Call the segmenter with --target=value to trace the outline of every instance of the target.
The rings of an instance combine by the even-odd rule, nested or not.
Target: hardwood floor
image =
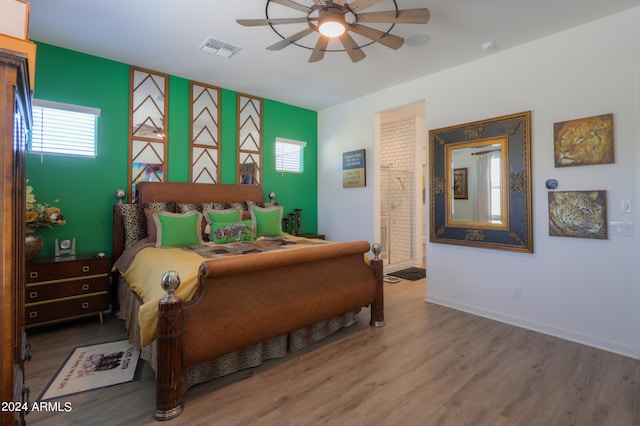
[[[338,332],[328,342],[291,354],[287,359],[268,362],[259,367],[191,388],[184,396],[185,410],[179,417],[165,424],[266,425],[307,425],[311,424],[352,425],[592,425],[632,426],[640,424],[640,361],[424,302],[425,280],[412,282],[403,280],[395,284],[385,284],[386,327],[375,329],[367,326],[368,312],[362,312],[356,326]],[[61,398],[72,405],[70,413],[32,412],[25,419],[31,425],[140,425],[153,423],[155,390],[152,369],[146,364],[140,381]],[[28,339],[33,345],[33,359],[26,366],[26,380],[33,401],[73,347],[124,338],[123,321],[111,318],[101,327],[96,319],[90,318],[43,329],[28,330]]]

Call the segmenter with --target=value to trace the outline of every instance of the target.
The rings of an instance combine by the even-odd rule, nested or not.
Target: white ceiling
[[[269,27],[244,27],[236,23],[236,19],[265,18],[267,0],[93,0],[31,0],[30,39],[245,93],[315,110],[319,110],[410,80],[439,71],[640,5],[640,0],[397,0],[399,9],[428,7],[432,17],[426,25],[397,24],[391,33],[407,38],[405,46],[395,51],[376,43],[363,49],[368,57],[353,64],[345,52],[328,52],[320,63],[307,63],[311,50],[292,45],[280,51],[267,51],[266,47],[282,39]],[[198,49],[208,36],[243,48],[231,60],[204,52]],[[301,12],[271,2],[268,9],[270,18],[304,16]],[[278,30],[286,37],[304,28],[306,24],[278,25]],[[386,0],[364,12],[394,9],[394,0]],[[479,46],[487,40],[495,41],[495,49],[486,52]],[[301,41],[313,46],[317,37],[314,33]],[[412,47],[410,42],[424,40],[426,34],[430,42]],[[311,7],[313,0],[296,0]]]

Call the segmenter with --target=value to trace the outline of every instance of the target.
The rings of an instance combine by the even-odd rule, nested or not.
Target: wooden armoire
[[[24,386],[24,361],[28,357],[24,327],[24,303],[25,259],[24,251],[25,227],[26,144],[31,123],[31,98],[29,61],[35,59],[33,50],[31,55],[13,47],[21,44],[11,42],[9,49],[0,38],[0,161],[3,173],[0,183],[1,224],[0,235],[0,337],[1,341],[0,348],[1,377],[0,400],[3,404],[0,413],[0,425],[24,424],[24,409],[28,407],[28,393]]]

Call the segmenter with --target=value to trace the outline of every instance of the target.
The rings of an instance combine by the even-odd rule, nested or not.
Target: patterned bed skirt
[[[284,357],[289,352],[299,350],[328,336],[342,328],[352,326],[356,321],[356,316],[360,310],[356,310],[277,337],[269,340],[222,356],[213,360],[208,361],[186,368],[183,372],[182,388],[184,393],[193,385],[215,379],[241,370],[258,366],[265,360]],[[120,302],[119,318],[123,319],[127,328],[129,341],[140,347],[140,333],[137,314],[141,302],[137,295],[132,291],[124,278],[119,277],[118,290]],[[157,339],[149,345],[141,348],[141,357],[150,363],[154,371],[157,371]]]

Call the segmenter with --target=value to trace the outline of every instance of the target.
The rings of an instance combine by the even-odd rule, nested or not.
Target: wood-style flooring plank
[[[261,366],[193,387],[184,396],[185,410],[178,418],[164,423],[168,425],[446,425],[593,425],[630,426],[640,424],[640,361],[425,302],[425,279],[385,285],[386,327],[376,329],[367,326],[368,311],[361,312],[357,325],[339,332],[324,342],[294,353],[283,360],[268,361]],[[31,413],[26,417],[30,425],[136,425],[159,424],[152,419],[155,391],[153,372],[147,364],[140,381],[61,398],[73,405],[70,413]],[[125,338],[123,322],[110,317],[101,327],[96,320],[88,319],[28,331],[28,339],[33,345],[33,360],[26,365],[26,381],[35,399],[73,347]]]

